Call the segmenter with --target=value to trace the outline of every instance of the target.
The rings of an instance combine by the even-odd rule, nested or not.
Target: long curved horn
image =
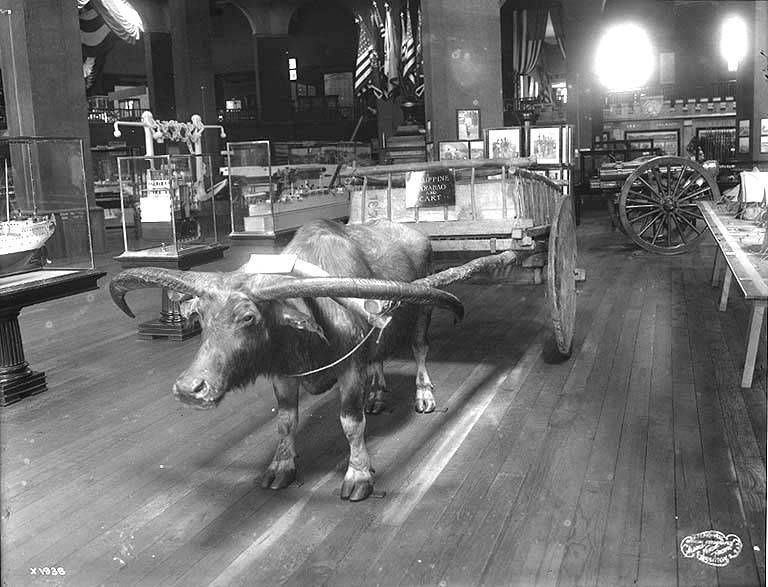
[[[154,287],[166,287],[174,291],[200,296],[215,290],[221,278],[219,274],[208,272],[185,271],[153,267],[143,267],[124,270],[114,276],[110,282],[110,293],[113,300],[118,307],[131,318],[135,317],[125,301],[126,292],[136,289]]]
[[[254,292],[254,296],[263,300],[310,297],[342,297],[372,299],[389,299],[421,305],[434,305],[445,308],[453,312],[460,321],[463,317],[464,309],[460,300],[448,292],[435,288],[404,282],[365,278],[335,277],[319,277],[292,280],[278,285],[263,287]]]

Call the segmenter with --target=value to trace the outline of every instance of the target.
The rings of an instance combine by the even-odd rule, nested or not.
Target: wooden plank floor
[[[726,313],[717,311],[718,291],[709,286],[714,244],[707,240],[689,254],[667,258],[639,251],[611,227],[603,212],[587,210],[579,230],[579,262],[589,279],[580,285],[574,355],[567,361],[553,361],[544,287],[527,285],[453,286],[467,307],[466,321],[454,327],[446,315],[436,314],[431,331],[430,367],[441,411],[425,416],[412,411],[415,366],[405,353],[387,364],[389,410],[368,420],[367,437],[382,497],[351,505],[337,498],[348,450],[338,419],[337,397],[302,397],[298,445],[301,483],[279,492],[259,489],[256,478],[271,459],[275,441],[274,400],[267,381],[230,396],[214,411],[198,412],[173,399],[170,385],[196,352],[198,338],[179,343],[136,340],[136,324],[113,307],[103,279],[101,290],[23,310],[21,322],[28,361],[47,374],[50,391],[2,410],[2,585],[143,585],[147,586],[322,585],[462,585],[749,586],[765,584],[766,376],[760,373],[749,390],[738,388],[748,311],[735,290]],[[720,569],[681,555],[680,541],[708,528],[739,536],[744,550]],[[156,317],[160,292],[145,290],[128,295],[140,321]],[[208,268],[232,269],[247,258],[248,247],[234,244],[224,259]],[[32,575],[30,569],[63,567],[64,576]],[[113,275],[119,268],[104,255],[99,265]]]

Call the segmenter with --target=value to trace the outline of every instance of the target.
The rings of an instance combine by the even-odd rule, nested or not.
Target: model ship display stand
[[[85,214],[85,230],[79,234],[80,240],[70,238],[62,249],[69,254],[52,253],[47,247],[57,230],[56,214],[61,215],[74,208],[87,208],[87,196],[81,139],[34,137],[7,137],[0,140],[0,152],[4,153],[0,194],[4,199],[0,221],[0,406],[6,406],[47,390],[45,373],[31,369],[25,357],[19,317],[23,308],[56,299],[97,289],[98,279],[107,273],[94,270],[91,228]],[[47,213],[38,212],[43,207]]]
[[[127,122],[119,121],[114,123],[114,137],[121,137],[119,126],[137,126],[143,128],[145,141],[145,156],[150,157],[155,155],[154,142],[184,142],[195,159],[198,177],[202,177],[203,173],[201,138],[204,131],[210,129],[218,129],[222,138],[227,137],[222,125],[205,125],[199,115],[193,115],[188,123],[173,121],[156,121],[150,111],[144,111],[140,122]],[[197,321],[184,319],[180,311],[180,302],[172,296],[168,288],[162,288],[160,314],[158,318],[138,324],[138,336],[142,339],[154,339],[158,338],[177,341],[182,341],[200,333],[201,329]],[[224,251],[229,247],[216,242],[207,245],[178,251],[173,256],[135,255],[121,255],[115,258],[123,268],[152,266],[183,270],[188,270],[196,266],[223,258]],[[212,187],[210,196],[212,200],[214,191]]]

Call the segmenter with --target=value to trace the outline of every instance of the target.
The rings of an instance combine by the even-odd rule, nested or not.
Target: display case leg
[[[148,339],[163,338],[176,341],[182,341],[200,333],[201,328],[197,320],[188,320],[183,317],[180,310],[180,302],[171,298],[168,289],[164,287],[161,293],[161,307],[160,318],[140,324],[138,330],[139,339]]]
[[[18,318],[21,307],[0,310],[0,406],[6,406],[12,404],[26,397],[38,394],[47,390],[44,372],[33,372],[24,357],[23,345]]]

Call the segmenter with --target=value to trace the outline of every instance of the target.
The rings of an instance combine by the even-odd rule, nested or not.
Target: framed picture
[[[760,153],[763,154],[768,153],[768,135],[764,135],[760,137]]]
[[[517,158],[521,156],[522,147],[521,143],[522,131],[522,127],[504,127],[498,128],[486,129],[487,158]]]
[[[655,148],[659,148],[667,155],[672,155],[676,156],[680,154],[679,139],[679,129],[671,130],[625,131],[624,140],[652,140]]]
[[[761,118],[760,121],[760,134],[763,135],[768,135],[768,118]]]
[[[470,151],[469,141],[440,141],[438,145],[439,156],[439,160],[465,160],[469,159]]]
[[[744,120],[739,120],[738,125],[738,137],[750,137],[750,125],[751,121],[748,119],[742,119]]]
[[[561,127],[531,127],[529,132],[528,155],[536,158],[537,164],[557,164],[561,163],[563,145]]]
[[[482,159],[485,153],[484,142],[483,140],[476,140],[474,141],[470,141],[469,147],[470,149],[470,159]]]
[[[481,138],[480,131],[480,110],[476,109],[457,109],[457,140],[477,140]]]
[[[738,138],[738,153],[749,153],[750,149],[750,137],[746,136],[746,137],[742,136]]]
[[[633,149],[642,150],[648,150],[653,149],[654,143],[653,145],[653,140],[634,140],[629,142],[629,148],[635,150]]]

